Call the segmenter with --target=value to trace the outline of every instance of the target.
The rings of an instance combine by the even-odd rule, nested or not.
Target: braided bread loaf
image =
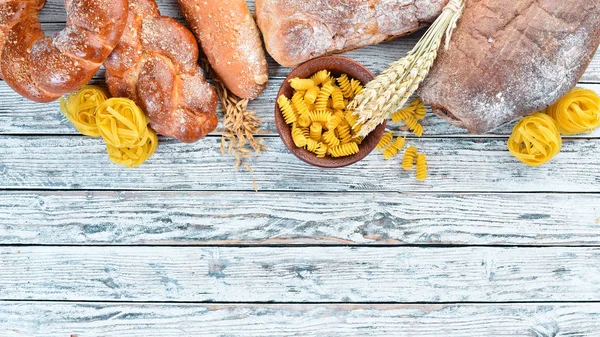
[[[46,0],[0,0],[0,77],[5,80],[10,87],[23,96],[36,102],[48,102],[58,99],[61,95],[80,89],[91,79],[119,41],[124,28],[127,16],[127,0],[65,0],[67,15],[67,28],[52,37],[45,37],[38,16]]]
[[[214,88],[206,82],[202,69],[198,65],[199,52],[197,42],[191,32],[172,18],[161,16],[158,8],[154,0],[129,0],[129,14],[125,31],[118,45],[105,63],[107,84],[112,96],[127,97],[135,101],[148,115],[151,127],[162,135],[174,137],[184,142],[194,142],[205,136],[216,128],[218,121],[216,114],[217,98]]]

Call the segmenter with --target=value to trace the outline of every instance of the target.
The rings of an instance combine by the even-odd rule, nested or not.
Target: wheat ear
[[[465,0],[451,0],[444,8],[442,13],[406,57],[391,64],[389,68],[367,84],[362,93],[356,96],[353,101],[349,103],[348,108],[358,116],[357,123],[364,125],[356,137],[365,137],[373,130],[387,119],[395,111],[404,106],[412,94],[416,91],[427,75],[436,58],[440,46],[445,34],[445,48],[448,48],[451,36],[461,15],[465,5]]]

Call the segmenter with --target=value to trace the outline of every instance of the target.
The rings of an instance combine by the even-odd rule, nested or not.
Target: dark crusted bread
[[[424,102],[431,105],[435,113],[443,117],[456,126],[468,129],[471,133],[484,133],[518,117],[543,109],[557,100],[574,87],[593,57],[600,43],[600,0],[467,0],[467,6],[454,34],[448,51],[442,51],[419,93]]]

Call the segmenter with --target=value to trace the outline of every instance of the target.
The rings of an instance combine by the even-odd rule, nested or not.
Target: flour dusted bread
[[[0,4],[0,77],[19,94],[31,100],[39,102],[49,102],[57,99],[62,95],[80,89],[91,79],[119,41],[127,18],[127,0],[65,0],[67,15],[67,25],[65,29],[51,37],[44,36],[38,15],[45,4],[45,0],[2,0]]]
[[[160,134],[177,138],[184,142],[194,142],[205,136],[216,128],[218,121],[216,114],[217,100],[215,89],[206,82],[203,72],[198,63],[199,52],[197,42],[190,31],[172,18],[161,16],[154,0],[129,0],[129,15],[125,32],[120,42],[105,64],[107,85],[113,96],[130,98],[138,104],[149,117],[151,127]]]
[[[433,111],[458,127],[466,128],[473,133],[484,133],[516,118],[544,108],[557,100],[575,86],[587,67],[600,43],[600,2],[596,0],[483,0],[479,1],[467,0],[467,6],[454,34],[448,51],[442,51],[429,75],[421,87],[420,96],[426,103],[431,104]]]
[[[179,5],[188,23],[197,37],[212,68],[229,90],[241,98],[253,100],[261,94],[268,84],[268,66],[257,26],[250,12],[245,0],[178,0]]]
[[[411,33],[433,22],[441,12],[448,0],[256,0],[256,14],[257,22],[263,34],[267,50],[272,57],[280,64],[287,67],[294,67],[306,61],[320,56],[337,53],[359,48]]]

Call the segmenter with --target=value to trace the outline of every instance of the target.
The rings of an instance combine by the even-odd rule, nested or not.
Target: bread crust
[[[434,112],[454,125],[478,134],[488,132],[507,122],[542,109],[553,103],[575,86],[590,62],[600,43],[600,2],[584,0],[478,0],[467,0],[467,6],[453,35],[449,50],[442,50],[429,75],[422,85],[419,94],[424,102],[431,105]]]
[[[265,89],[268,83],[268,67],[259,31],[246,3],[245,0],[177,0],[187,22],[198,39],[205,54],[212,68],[227,88],[234,94],[242,98],[252,100],[257,98]]]
[[[203,72],[198,63],[199,52],[197,43],[192,33],[174,19],[160,15],[159,9],[154,0],[129,0],[129,13],[126,30],[116,48],[105,63],[107,84],[112,96],[126,97],[135,101],[149,117],[151,127],[160,134],[176,138],[187,143],[196,142],[214,130],[219,122],[216,115],[217,98],[214,88],[206,82]]]
[[[78,90],[89,82],[116,45],[123,32],[127,16],[127,0],[65,0],[67,15],[67,25],[65,29],[52,37],[45,37],[38,16],[45,3],[45,0],[13,0],[0,2],[0,77],[6,81],[9,86],[24,97],[37,102],[48,102],[58,99],[61,95]]]
[[[438,17],[447,0],[256,0],[256,11],[257,23],[263,35],[267,51],[281,66],[294,67],[306,61],[320,56],[344,52],[409,34],[426,26]]]

